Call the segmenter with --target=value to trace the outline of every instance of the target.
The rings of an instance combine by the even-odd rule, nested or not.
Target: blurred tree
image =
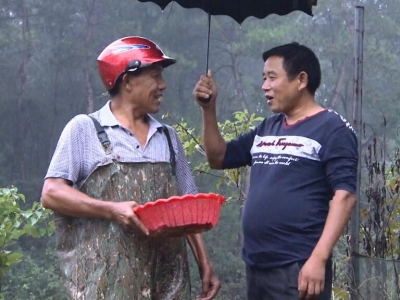
[[[165,92],[162,110],[179,122],[184,118],[196,137],[200,126],[200,112],[192,97],[192,90],[200,75],[205,73],[207,15],[200,10],[183,8],[176,4],[170,4],[163,12],[154,4],[128,0],[113,1],[99,0],[70,1],[52,0],[2,0],[0,4],[0,111],[0,186],[16,185],[26,197],[26,209],[38,201],[45,172],[62,128],[74,115],[98,109],[107,99],[97,73],[96,58],[104,47],[117,38],[129,35],[141,35],[156,41],[167,54],[178,59],[178,63],[164,72],[168,88]],[[375,136],[386,134],[387,152],[391,154],[399,143],[398,133],[400,106],[396,104],[400,89],[398,84],[400,57],[399,39],[400,31],[400,0],[347,0],[343,1],[320,1],[314,9],[314,18],[297,11],[286,16],[273,15],[261,20],[249,18],[240,26],[228,17],[218,16],[212,18],[210,60],[210,66],[219,89],[218,117],[222,125],[237,110],[265,116],[269,114],[261,88],[262,52],[273,46],[293,41],[297,41],[312,48],[320,58],[323,74],[322,84],[316,95],[320,105],[337,110],[351,121],[353,90],[353,57],[354,5],[365,5],[364,75],[363,102],[364,122],[374,129]],[[227,213],[220,225],[222,234],[216,230],[206,235],[213,244],[216,238],[228,249],[237,236],[238,215]],[[218,178],[200,175],[195,178],[200,190],[213,191]],[[36,251],[45,251],[48,244],[46,240],[32,242],[22,239],[19,245],[24,252],[34,247]],[[204,156],[199,155],[191,157],[192,167],[204,162]],[[229,196],[234,189],[225,187],[220,191]],[[366,146],[373,135],[369,133],[362,140]],[[244,288],[238,284],[230,284],[228,289]],[[217,268],[223,272],[229,268],[221,263]],[[35,264],[40,259],[32,255]],[[170,119],[165,119],[170,123],[178,123]],[[226,248],[217,248],[223,252]]]

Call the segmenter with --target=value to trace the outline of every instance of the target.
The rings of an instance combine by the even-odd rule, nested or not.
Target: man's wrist
[[[326,263],[330,256],[330,252],[325,250],[315,249],[314,250],[311,255],[310,258],[320,261],[324,263]]]

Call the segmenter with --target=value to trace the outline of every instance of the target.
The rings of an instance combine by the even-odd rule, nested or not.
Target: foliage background
[[[163,120],[172,124],[184,121],[198,136],[200,128],[200,112],[192,97],[192,90],[200,75],[204,73],[207,26],[207,15],[198,9],[184,9],[172,3],[162,13],[157,5],[130,0],[109,1],[101,0],[0,0],[0,187],[15,185],[26,198],[23,210],[39,200],[44,175],[62,128],[74,115],[92,111],[101,107],[107,99],[97,73],[96,58],[103,48],[115,39],[129,35],[141,35],[156,41],[167,54],[178,59],[178,63],[164,72],[168,87],[165,94],[162,113],[172,117]],[[218,115],[221,122],[233,118],[233,112],[244,110],[265,117],[270,115],[261,90],[262,68],[261,53],[271,47],[295,40],[312,48],[320,58],[323,72],[322,84],[317,94],[317,101],[325,107],[333,108],[350,120],[352,115],[354,12],[356,5],[363,5],[365,10],[363,116],[366,128],[363,138],[363,156],[375,137],[382,153],[375,161],[381,164],[385,160],[388,173],[391,165],[396,163],[394,154],[399,144],[399,109],[398,100],[400,89],[398,82],[400,66],[400,0],[343,0],[339,1],[320,1],[313,10],[314,18],[297,11],[286,16],[273,15],[261,20],[249,18],[240,26],[229,18],[222,16],[212,18],[210,65],[219,88]],[[217,177],[195,173],[199,191],[221,193],[233,199],[223,207],[219,225],[205,236],[211,260],[223,284],[219,299],[243,299],[244,281],[244,270],[240,255],[240,189],[222,184],[217,191]],[[23,262],[3,279],[2,289],[7,299],[62,299],[54,259],[52,238],[21,238],[14,247],[25,254]],[[363,192],[364,214],[365,224],[374,224],[378,221],[369,217],[374,208],[367,192]],[[381,193],[398,177],[392,175],[391,180],[382,180],[382,172],[375,176],[374,184]],[[196,154],[190,158],[192,168],[205,162],[203,155]],[[368,162],[363,162],[363,186],[368,186]],[[398,235],[396,213],[393,218],[391,235]],[[346,257],[347,243],[345,238],[340,251]],[[375,238],[381,232],[371,228],[370,235]],[[193,274],[194,289],[198,288],[195,268]],[[384,199],[397,199],[396,193]],[[383,256],[390,257],[393,253],[386,252]],[[396,240],[385,236],[384,241]],[[385,211],[386,207],[381,205],[378,209]]]

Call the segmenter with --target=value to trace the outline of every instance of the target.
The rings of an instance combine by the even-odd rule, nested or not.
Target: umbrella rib
[[[172,11],[173,5],[174,7],[175,2],[172,2],[170,9],[168,13],[167,20],[169,20],[170,15]]]

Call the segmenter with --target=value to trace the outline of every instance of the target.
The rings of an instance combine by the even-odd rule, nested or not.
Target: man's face
[[[262,89],[264,92],[267,99],[267,103],[274,113],[282,113],[289,114],[295,107],[298,99],[300,95],[298,78],[296,77],[289,81],[287,74],[283,67],[283,58],[275,56],[272,56],[267,59],[264,64],[263,75],[263,82]]]
[[[132,98],[136,106],[137,110],[141,111],[144,113],[157,113],[160,105],[163,94],[163,92],[166,88],[166,84],[162,76],[163,68],[160,64],[155,64],[148,67],[142,69],[138,75],[132,75],[132,83],[133,89],[132,94]]]

